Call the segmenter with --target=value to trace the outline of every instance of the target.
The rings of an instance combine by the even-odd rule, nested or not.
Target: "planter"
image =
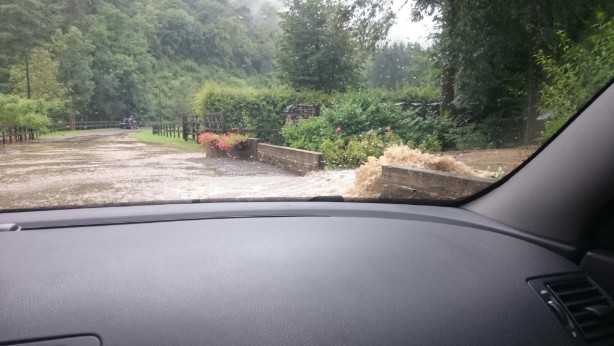
[[[249,160],[250,156],[250,151],[248,150],[248,146],[247,142],[243,142],[233,148],[229,151],[224,151],[217,148],[209,144],[205,145],[204,149],[207,158],[229,158],[245,160]]]

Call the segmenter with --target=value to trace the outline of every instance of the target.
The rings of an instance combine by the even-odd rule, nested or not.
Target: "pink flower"
[[[336,129],[336,133],[340,133],[342,131],[341,127],[337,127]]]

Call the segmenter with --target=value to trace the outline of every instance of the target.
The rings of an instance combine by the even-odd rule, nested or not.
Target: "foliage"
[[[221,135],[216,134],[211,132],[204,132],[198,136],[198,141],[203,148],[209,146],[214,147],[220,150],[228,152],[238,146],[247,142],[248,136],[243,134],[237,133],[225,133]]]
[[[358,84],[362,65],[366,57],[366,53],[372,49],[377,41],[384,38],[391,23],[389,13],[385,9],[385,1],[363,1],[347,2],[336,0],[287,0],[285,4],[286,10],[281,13],[280,27],[282,31],[277,58],[280,79],[294,87],[328,91],[344,91]]]
[[[12,95],[8,95],[0,94],[0,127],[23,127],[35,130],[45,130],[50,123],[47,117],[47,112],[52,106],[49,102],[37,99],[38,100],[27,99]]]
[[[544,85],[541,91],[541,103],[539,108],[542,113],[550,115],[546,123],[546,127],[542,137],[543,141],[549,138],[557,131],[577,112],[584,103],[588,102],[599,89],[603,87],[614,78],[614,19],[608,19],[601,13],[598,22],[593,28],[591,33],[579,44],[573,44],[565,32],[560,32],[562,53],[560,60],[548,55],[541,51],[537,54],[537,61],[547,75],[549,82]]]
[[[65,34],[61,30],[57,30],[52,39],[53,50],[57,58],[58,64],[58,78],[68,90],[73,104],[73,108],[70,113],[86,114],[88,104],[94,92],[95,85],[93,78],[92,64],[94,47],[89,39],[84,36],[80,29],[71,25]]]
[[[48,38],[50,32],[53,32],[57,13],[57,6],[50,1],[40,0],[3,0],[0,4],[0,48],[0,89],[0,93],[8,93],[10,90],[9,78],[10,74],[10,70],[13,65],[22,65],[25,63],[24,56],[32,49],[43,42]]]
[[[311,119],[301,119],[295,124],[288,124],[282,127],[282,136],[286,144],[292,147],[302,149],[313,151],[319,151],[324,140],[334,138],[335,136],[335,128],[330,125],[322,115]]]
[[[301,103],[320,104],[325,103],[329,96],[322,93],[310,91],[298,92],[288,87],[279,86],[263,89],[258,89],[246,86],[234,86],[210,82],[203,85],[195,97],[193,111],[202,118],[205,113],[224,111],[229,128],[254,129],[278,129],[282,127],[285,121],[284,108],[290,105]]]
[[[153,63],[152,57],[148,53],[148,45],[145,33],[136,26],[129,16],[112,5],[104,4],[100,9],[88,34],[88,38],[95,43],[92,66],[95,86],[94,93],[91,99],[91,110],[99,119],[108,120],[130,115],[138,115],[149,112],[153,109],[153,98],[151,92],[150,78],[152,73]]]
[[[422,118],[411,111],[404,111],[393,102],[387,100],[392,96],[386,92],[366,91],[356,91],[340,95],[333,100],[333,105],[322,110],[322,114],[318,117],[300,121],[295,124],[288,124],[283,127],[282,132],[285,143],[296,148],[324,152],[328,167],[354,167],[366,161],[369,156],[377,157],[382,154],[384,149],[392,145],[405,144],[423,151],[434,152],[458,147],[457,141],[461,146],[477,145],[475,147],[484,147],[489,145],[484,142],[484,137],[475,126],[463,125],[448,116],[428,115]]]
[[[198,143],[202,146],[212,145],[219,139],[219,135],[216,134],[208,131],[203,133],[198,136]]]
[[[575,42],[585,33],[595,11],[601,9],[611,16],[614,12],[614,3],[596,0],[583,1],[553,0],[528,1],[524,0],[473,0],[469,1],[437,0],[417,0],[414,9],[414,17],[418,19],[427,14],[434,14],[440,30],[436,38],[437,63],[443,71],[442,95],[452,93],[454,106],[473,121],[482,124],[490,135],[490,140],[497,145],[509,144],[511,138],[496,143],[497,135],[506,134],[496,130],[503,125],[514,125],[505,132],[524,133],[522,126],[529,130],[531,124],[536,122],[540,85],[547,80],[533,57],[541,49],[547,56],[552,55],[559,42],[556,33],[561,30],[567,31],[569,39]],[[516,143],[533,139],[515,135]]]
[[[350,18],[343,15],[343,6],[333,1],[309,0],[305,1],[297,0],[286,1],[287,11],[282,13],[280,25],[283,31],[281,38],[277,61],[279,66],[281,79],[288,82],[296,88],[306,88],[329,91],[338,90],[342,91],[357,84],[362,61],[359,56],[358,43],[352,35],[352,29],[348,25]]]
[[[590,82],[599,84],[611,69],[607,22],[614,13],[614,2],[599,0],[576,1],[566,0],[415,0],[415,17],[433,13],[439,30],[434,36],[435,45],[428,49],[400,43],[382,46],[382,41],[393,22],[392,0],[286,0],[285,8],[273,0],[250,1],[246,0],[3,0],[0,7],[0,92],[24,96],[26,56],[32,68],[31,85],[34,98],[46,99],[48,117],[84,120],[116,120],[129,115],[141,121],[169,121],[192,109],[201,116],[206,112],[225,110],[231,127],[280,128],[284,123],[283,108],[291,104],[310,103],[323,105],[323,119],[283,129],[286,141],[300,147],[319,148],[324,139],[344,138],[345,142],[370,130],[390,126],[406,143],[435,149],[509,146],[531,139],[530,126],[540,113],[552,113],[544,137],[556,130],[582,103],[579,99],[591,96]],[[397,110],[393,104],[400,101],[429,103],[441,101],[447,117],[422,119]],[[338,95],[331,91],[351,91],[362,82],[364,87],[380,89]],[[596,12],[601,12],[601,23],[592,29]],[[558,33],[565,32],[562,43]],[[342,127],[341,135],[333,130]]]
[[[446,137],[447,141],[453,143],[453,147],[459,150],[469,150],[489,148],[494,146],[483,126],[478,125],[474,123],[463,123],[457,120],[457,125],[449,129],[448,135]]]
[[[63,111],[71,106],[71,100],[69,96],[69,90],[57,80],[58,63],[50,52],[42,48],[36,48],[30,52],[29,70],[31,98],[44,100],[49,102],[53,106],[48,109],[56,117]],[[28,98],[27,85],[26,70],[24,65],[16,65],[10,71],[13,93],[23,98]]]
[[[81,120],[116,120],[126,116],[134,116],[140,121],[169,120],[190,109],[192,98],[204,81],[218,81],[268,86],[273,79],[275,43],[279,32],[275,7],[266,0],[259,2],[258,6],[244,0],[230,2],[213,0],[141,0],[137,1],[117,0],[5,0],[0,5],[0,92],[10,92],[10,69],[25,69],[25,58],[41,48],[51,53],[55,65],[47,68],[63,86],[66,91],[59,114],[49,114]]]

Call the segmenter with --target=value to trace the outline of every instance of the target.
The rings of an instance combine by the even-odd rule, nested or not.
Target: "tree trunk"
[[[454,101],[454,85],[455,69],[451,67],[446,67],[443,71],[441,83],[441,114],[452,114],[454,110],[453,99]]]
[[[30,99],[31,99],[31,86],[30,82],[29,65],[29,61],[28,52],[26,49],[25,54],[25,63],[26,73],[27,93],[27,98]]]
[[[540,133],[543,129],[543,123],[537,120],[538,114],[537,106],[539,102],[539,93],[542,77],[539,69],[534,64],[533,60],[530,60],[529,65],[527,89],[527,106],[525,112],[525,124],[524,145],[531,145],[536,144]]]

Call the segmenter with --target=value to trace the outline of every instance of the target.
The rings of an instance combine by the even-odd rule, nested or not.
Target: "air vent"
[[[558,299],[568,312],[587,341],[594,341],[604,339],[610,337],[614,337],[614,307],[611,301],[594,285],[586,278],[577,278],[579,279],[568,281],[547,283],[546,285],[550,290]]]

